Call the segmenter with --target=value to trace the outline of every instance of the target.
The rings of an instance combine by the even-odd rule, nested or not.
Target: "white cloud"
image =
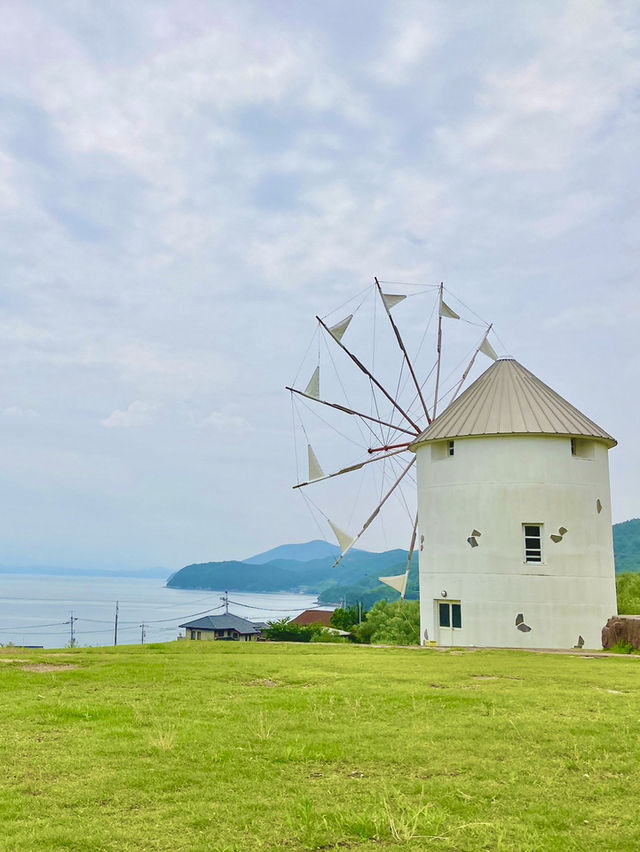
[[[162,429],[148,429],[134,455],[120,445],[114,459],[144,489],[172,440],[174,468],[165,471],[167,492],[177,480],[198,504],[233,453],[235,436],[288,429],[283,386],[293,373],[313,327],[313,313],[330,311],[372,279],[444,281],[471,306],[493,319],[514,354],[561,359],[566,326],[576,305],[589,321],[589,334],[576,327],[571,345],[597,351],[612,394],[633,442],[636,416],[615,360],[636,371],[635,338],[623,322],[612,347],[611,324],[595,321],[616,282],[628,282],[616,300],[616,316],[635,317],[638,205],[636,197],[638,118],[634,97],[639,82],[636,3],[566,2],[519,7],[496,0],[484,3],[362,2],[363,15],[344,4],[336,17],[325,3],[274,7],[266,3],[182,2],[89,4],[9,1],[9,34],[0,46],[0,81],[5,119],[0,126],[0,207],[11,207],[10,225],[1,232],[0,352],[6,400],[26,403],[5,408],[5,417],[30,416],[28,403],[39,412],[24,435],[26,459],[43,411],[51,421],[39,440],[52,452],[96,453],[96,423],[107,429],[142,426],[162,411]],[[269,492],[289,460],[283,440],[260,473]],[[224,510],[262,513],[235,492],[231,478]],[[257,520],[249,550],[264,549],[262,535],[287,537],[287,528],[261,530]],[[142,539],[140,527],[138,549],[173,546],[159,535]],[[232,523],[222,524],[228,554],[233,551]],[[281,515],[307,529],[294,506]],[[105,416],[117,399],[136,401]],[[108,475],[100,472],[95,488],[108,487]],[[606,423],[622,442],[625,429]],[[148,493],[161,502],[161,490],[152,484]],[[101,432],[107,454],[116,445]]]
[[[595,134],[603,129],[603,124],[637,88],[640,81],[640,67],[636,40],[631,35],[623,14],[616,14],[610,4],[595,2],[589,4],[568,2],[560,15],[541,14],[533,19],[531,35],[537,35],[539,48],[532,56],[524,53],[522,60],[506,67],[501,62],[498,68],[484,70],[473,109],[459,123],[442,125],[437,133],[440,144],[452,161],[479,171],[486,170],[505,171],[564,170],[570,167],[572,158],[581,155]]]
[[[422,61],[437,42],[439,34],[434,23],[416,19],[414,15],[403,15],[403,19],[394,21],[391,31],[391,36],[386,49],[369,68],[371,75],[387,83],[397,85],[402,85],[408,82],[417,65]],[[394,17],[398,14],[399,7],[396,6],[393,13]],[[423,5],[422,14],[426,11]]]
[[[132,402],[125,410],[116,409],[106,418],[99,422],[105,428],[127,428],[139,426],[146,424],[157,410],[156,406],[151,405],[139,400]]]

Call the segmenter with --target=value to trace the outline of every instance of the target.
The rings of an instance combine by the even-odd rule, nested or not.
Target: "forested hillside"
[[[308,561],[298,561],[291,559],[277,559],[261,564],[234,561],[202,563],[187,566],[174,574],[167,582],[167,586],[174,588],[260,592],[286,591],[309,592],[322,595],[324,600],[338,601],[342,596],[328,598],[324,592],[328,587],[369,585],[380,586],[378,576],[403,572],[406,568],[408,551],[396,550],[379,553],[353,550],[335,567],[336,554]],[[397,593],[385,586],[394,598]],[[416,556],[413,564],[417,564]]]
[[[640,519],[637,518],[613,525],[613,534],[615,557],[616,573],[636,572],[640,570]]]

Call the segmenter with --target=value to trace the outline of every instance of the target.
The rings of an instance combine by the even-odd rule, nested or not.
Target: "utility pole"
[[[144,644],[146,635],[145,626],[144,622],[140,625],[141,629],[141,644]]]
[[[362,622],[362,602],[358,600],[358,624],[360,625]]]
[[[115,613],[114,632],[114,646],[117,646],[118,628],[118,619],[119,603],[120,602],[116,601]]]
[[[73,648],[76,646],[76,642],[74,630],[74,625],[77,618],[75,618],[71,610],[70,619],[70,647]]]
[[[228,597],[228,591],[225,591],[224,595],[220,598],[224,604],[225,606],[225,614],[228,614],[228,606],[229,602]]]

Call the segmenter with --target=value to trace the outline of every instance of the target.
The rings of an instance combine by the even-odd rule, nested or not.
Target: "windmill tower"
[[[417,462],[421,629],[424,644],[541,648],[601,647],[601,630],[609,617],[617,613],[610,505],[608,450],[617,444],[612,437],[510,357],[499,359],[422,432],[412,445]]]

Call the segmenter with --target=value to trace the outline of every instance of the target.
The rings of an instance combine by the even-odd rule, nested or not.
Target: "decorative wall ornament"
[[[600,499],[597,499],[596,501],[596,505],[597,513],[600,514],[602,510],[603,507],[601,502]]]
[[[566,527],[562,526],[558,530],[558,534],[551,534],[550,539],[555,543],[561,542],[564,536],[568,531]]]
[[[515,625],[518,630],[522,632],[530,632],[532,628],[525,623],[523,613],[518,613],[515,620]]]
[[[478,546],[477,537],[481,536],[481,532],[480,532],[474,528],[472,531],[470,536],[466,539],[470,546],[473,548]]]

